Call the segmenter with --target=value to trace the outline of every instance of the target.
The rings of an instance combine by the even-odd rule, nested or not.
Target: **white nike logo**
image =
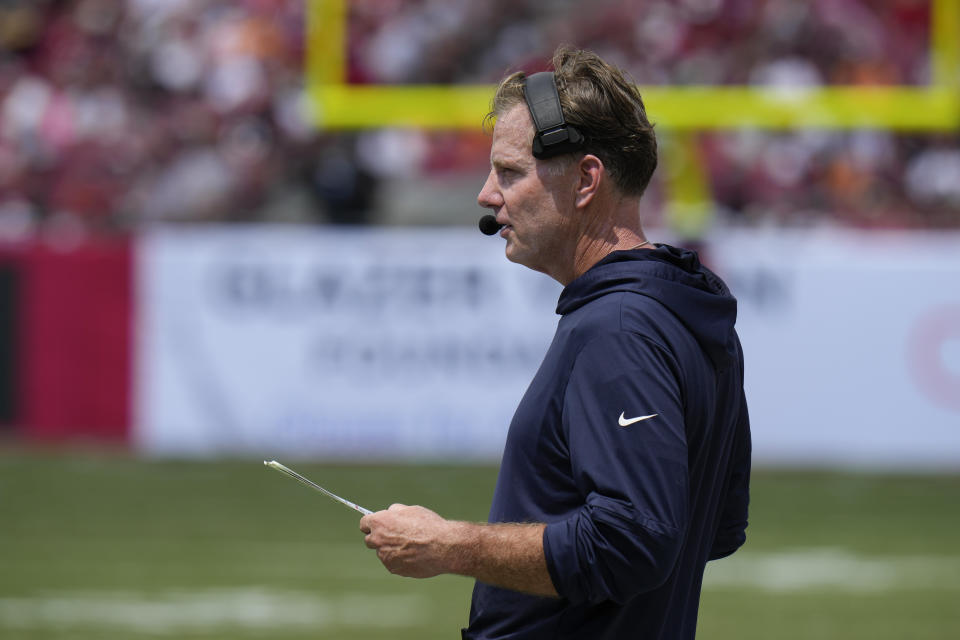
[[[619,424],[621,427],[625,427],[640,421],[646,420],[657,416],[659,414],[654,414],[643,416],[634,417],[629,419],[625,418],[624,412],[622,412],[619,418]]]

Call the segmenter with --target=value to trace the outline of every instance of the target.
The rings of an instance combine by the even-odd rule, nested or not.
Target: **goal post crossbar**
[[[659,128],[680,131],[737,129],[750,127],[771,130],[807,128],[836,129],[886,129],[902,131],[951,131],[960,129],[960,0],[931,0],[930,59],[930,84],[922,86],[830,86],[811,88],[772,88],[745,86],[640,86],[647,108]],[[354,85],[346,82],[348,0],[307,0],[307,34],[306,81],[311,115],[316,126],[327,130],[387,127],[411,127],[433,129],[478,129],[495,88],[491,85]]]

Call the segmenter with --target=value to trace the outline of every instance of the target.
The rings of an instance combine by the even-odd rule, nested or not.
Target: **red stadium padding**
[[[39,244],[24,252],[19,303],[20,331],[19,368],[20,378],[18,402],[22,434],[32,441],[74,441],[79,440],[126,442],[131,419],[132,251],[129,239],[89,241],[67,251]]]

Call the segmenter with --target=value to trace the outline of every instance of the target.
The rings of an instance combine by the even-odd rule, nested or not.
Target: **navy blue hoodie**
[[[473,639],[678,639],[694,637],[703,571],[707,561],[731,554],[745,541],[751,446],[747,408],[743,392],[743,358],[735,328],[736,302],[723,282],[700,263],[695,252],[659,244],[655,250],[615,251],[568,285],[560,296],[557,312],[562,315],[554,340],[512,419],[489,518],[490,522],[547,522],[543,540],[546,563],[560,599],[533,596],[480,583],[475,585],[469,625],[462,636]]]

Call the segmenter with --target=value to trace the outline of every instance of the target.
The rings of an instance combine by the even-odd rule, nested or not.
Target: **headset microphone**
[[[480,218],[479,223],[479,228],[482,233],[489,236],[495,235],[503,226],[497,222],[495,215],[487,214]]]

